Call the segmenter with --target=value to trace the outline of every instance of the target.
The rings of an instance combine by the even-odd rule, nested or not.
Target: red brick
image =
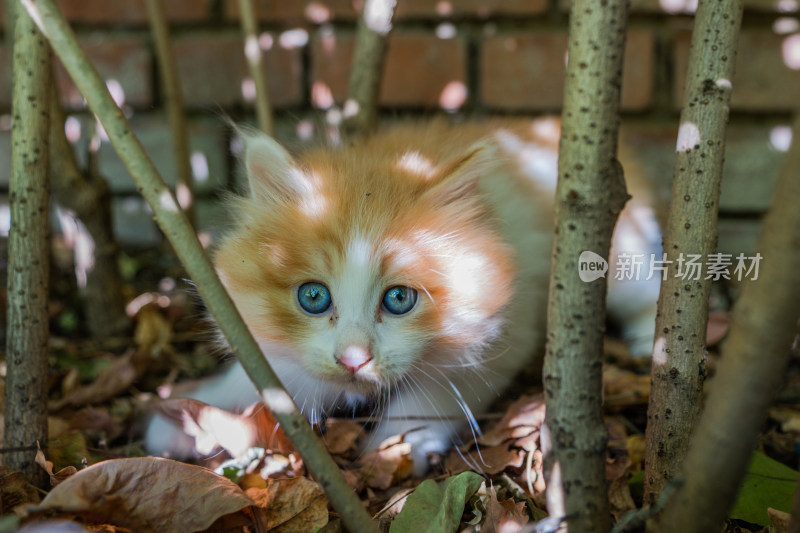
[[[800,70],[792,70],[784,62],[782,48],[783,42],[788,36],[776,35],[770,30],[745,29],[740,33],[731,100],[731,108],[750,111],[791,111],[797,108],[798,96],[800,92]],[[675,71],[673,75],[675,100],[676,108],[682,105],[691,36],[690,33],[682,32],[675,36]]]
[[[56,0],[57,5],[68,20],[72,22],[91,24],[102,24],[106,23],[123,24],[146,24],[148,19],[144,0]],[[165,0],[164,4],[165,12],[170,21],[183,23],[200,21],[208,18],[211,12],[212,0]]]
[[[431,18],[445,19],[449,17],[486,19],[495,16],[524,16],[539,15],[547,11],[549,0],[397,0],[394,18],[398,20],[410,19]],[[358,14],[353,0],[317,0],[295,1],[258,0],[257,5],[257,12],[260,20],[271,22],[294,23],[302,23],[306,22],[319,23],[335,20],[355,20]],[[238,0],[226,0],[225,12],[227,19],[237,19],[239,15]]]
[[[398,31],[390,35],[380,97],[381,104],[387,106],[414,106],[437,107],[444,89],[451,81],[466,85],[466,46],[463,38],[441,39],[428,32],[414,31]],[[313,55],[313,81],[323,83],[329,87],[335,99],[341,103],[346,96],[355,37],[350,33],[339,33],[315,39]]]
[[[552,110],[561,107],[563,97],[567,35],[565,31],[541,31],[537,33],[511,33],[495,35],[484,39],[479,67],[483,102],[490,107],[513,110]],[[622,93],[622,108],[626,110],[640,110],[648,108],[652,103],[654,68],[654,38],[649,30],[631,29],[628,34],[625,57]]]
[[[498,16],[518,15],[523,16],[538,15],[544,13],[548,9],[549,0],[441,0],[437,1],[427,0],[398,0],[395,15],[398,19],[411,18],[458,17],[476,17],[482,19]]]
[[[486,38],[481,51],[479,69],[481,84],[481,95],[484,103],[489,106],[504,109],[554,109],[560,107],[563,97],[565,67],[564,63],[567,46],[567,33],[560,31],[544,31],[535,33],[500,34]]]
[[[224,106],[243,104],[242,82],[250,77],[243,52],[243,42],[238,33],[219,34],[196,34],[175,39],[174,48],[187,106],[209,108],[217,105]],[[302,49],[283,46],[276,36],[271,48],[265,53],[265,67],[272,106],[294,106],[302,103]]]
[[[152,62],[149,49],[144,38],[132,37],[115,37],[98,34],[80,38],[82,47],[101,76],[106,80],[115,80],[124,88],[125,104],[137,107],[144,107],[152,105]],[[62,102],[67,108],[76,109],[85,107],[81,96],[63,66],[57,61],[55,75],[62,97]]]
[[[303,23],[307,22],[320,23],[332,20],[354,20],[357,15],[352,0],[310,0],[302,1],[256,0],[256,13],[259,19],[266,22],[291,23]],[[239,0],[225,0],[225,15],[227,19],[239,20]]]

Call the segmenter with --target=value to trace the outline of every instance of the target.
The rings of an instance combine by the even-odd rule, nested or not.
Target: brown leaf
[[[87,407],[77,411],[69,418],[68,423],[70,428],[79,430],[91,438],[104,438],[108,440],[112,440],[122,434],[124,430],[123,425],[115,421],[107,409],[103,409],[94,407]]]
[[[52,403],[49,407],[55,411],[67,406],[82,406],[89,404],[101,403],[127,390],[143,373],[152,359],[149,352],[132,350],[117,358],[109,367],[103,370],[91,384],[76,389],[69,395]]]
[[[494,487],[488,487],[486,498],[482,498],[486,511],[485,519],[480,530],[483,533],[514,533],[522,530],[524,525],[529,521],[524,502],[516,502],[512,497],[503,501],[498,501],[497,495]]]
[[[398,514],[399,514],[410,494],[413,493],[416,487],[407,487],[396,492],[390,497],[379,511],[375,513],[374,518],[389,523]]]
[[[503,471],[507,468],[521,468],[525,462],[526,452],[510,443],[505,443],[496,446],[472,448],[468,451],[452,450],[445,461],[445,470],[452,475],[469,470],[477,470],[489,475],[493,475]]]
[[[320,486],[316,483],[304,477],[289,479],[269,479],[265,489],[251,488],[245,492],[255,503],[256,508],[261,510],[268,530],[286,533],[303,533],[316,530],[328,523],[328,503]]]
[[[478,438],[478,442],[485,446],[494,446],[511,439],[517,439],[525,437],[540,429],[545,417],[545,411],[544,398],[542,394],[532,396],[523,396],[511,405],[501,420],[488,431]]]
[[[162,314],[157,305],[153,304],[149,304],[142,307],[138,312],[136,316],[136,325],[134,335],[134,340],[137,346],[142,350],[158,355],[166,349],[171,348],[170,344],[173,334],[173,330],[172,326]]]
[[[357,441],[364,436],[365,432],[361,425],[351,420],[337,419],[328,419],[326,422],[326,430],[323,436],[323,440],[329,452],[335,455],[341,455],[353,452],[357,450]]]
[[[380,448],[367,453],[363,457],[359,462],[361,466],[357,470],[357,474],[366,486],[377,489],[387,489],[401,480],[410,476],[413,468],[413,461],[410,456],[411,444],[400,441],[395,441],[384,445]]]
[[[237,414],[211,406],[200,401],[191,399],[172,399],[160,403],[154,408],[161,414],[182,428],[187,435],[195,438],[195,447],[198,452],[204,455],[210,454],[216,447],[221,447],[228,451],[232,457],[239,457],[253,446],[259,446],[277,451],[285,455],[291,453],[294,449],[291,443],[280,428],[276,420],[263,404],[259,403],[251,405],[242,414]]]
[[[232,482],[204,468],[189,465],[166,459],[150,458],[116,459],[99,463],[80,471],[55,487],[34,510],[62,512],[79,515],[96,523],[107,523],[125,527],[137,532],[178,533],[205,530],[221,517],[242,510],[254,503]]]
[[[40,499],[39,493],[35,487],[28,482],[22,474],[7,467],[0,465],[0,502],[2,505],[2,514],[6,514],[19,505],[39,503]]]
[[[788,533],[791,519],[791,514],[772,508],[767,507],[767,513],[769,517],[775,533]]]
[[[524,466],[528,455],[538,450],[540,430],[546,412],[542,394],[532,396],[524,396],[511,405],[501,420],[479,438],[477,447],[474,442],[451,452],[445,460],[445,470],[452,474],[468,470],[478,470],[488,474],[497,474],[509,468],[520,469]]]
[[[611,511],[617,521],[624,515],[630,511],[636,509],[636,505],[632,497],[628,481],[632,467],[630,459],[626,456],[620,457],[612,461],[607,462],[606,467],[606,478],[610,481],[608,493]]]
[[[620,407],[636,405],[646,405],[649,399],[650,387],[650,374],[641,375],[614,365],[605,365],[603,372],[603,402],[606,407]]]
[[[35,462],[47,472],[50,478],[50,484],[54,487],[76,473],[77,473],[77,469],[73,466],[68,466],[60,470],[56,473],[53,472],[53,462],[47,461],[43,451],[39,448],[35,456]]]

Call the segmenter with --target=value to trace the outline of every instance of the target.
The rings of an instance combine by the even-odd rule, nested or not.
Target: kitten
[[[447,450],[462,427],[478,431],[473,415],[485,411],[525,364],[540,367],[545,330],[559,126],[555,119],[489,125],[474,123],[451,126],[442,121],[404,125],[347,146],[311,150],[295,159],[271,138],[257,134],[247,135],[244,162],[251,193],[231,205],[239,221],[222,240],[214,256],[217,271],[269,362],[303,412],[315,423],[334,411],[370,404],[381,419],[370,438],[370,448],[384,439],[418,427],[406,435],[418,473],[427,468],[427,453]],[[617,304],[612,311],[628,325],[624,331],[636,353],[651,353],[658,282],[654,282],[611,283],[609,300]],[[614,244],[621,250],[658,251],[661,235],[651,233],[654,217],[646,205],[634,205],[625,210]],[[229,410],[259,399],[237,363],[225,375],[191,396]],[[184,455],[191,449],[158,417],[147,431],[148,450]]]

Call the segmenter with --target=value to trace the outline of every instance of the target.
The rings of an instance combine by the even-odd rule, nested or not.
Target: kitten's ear
[[[282,146],[269,136],[259,132],[244,132],[240,130],[239,133],[245,144],[244,157],[244,164],[251,196],[255,198],[288,200],[298,197],[307,187],[307,182],[291,156]]]
[[[474,145],[461,156],[446,166],[439,178],[425,194],[434,204],[442,206],[464,199],[470,199],[477,190],[478,182],[481,176],[485,174],[486,170],[494,166],[498,153],[496,145],[490,140],[485,140]]]

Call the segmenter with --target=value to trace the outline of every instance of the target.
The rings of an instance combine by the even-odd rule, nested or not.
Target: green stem
[[[105,85],[81,49],[72,30],[51,0],[20,0],[51,44],[81,93],[104,127],[112,144],[136,183],[139,191],[152,208],[157,222],[171,243],[248,375],[261,393],[263,399],[303,458],[307,467],[325,491],[330,502],[340,514],[345,525],[352,532],[378,532],[377,528],[331,458],[270,367],[217,276],[193,230],[168,187],[158,173],[121,111],[114,102]]]

